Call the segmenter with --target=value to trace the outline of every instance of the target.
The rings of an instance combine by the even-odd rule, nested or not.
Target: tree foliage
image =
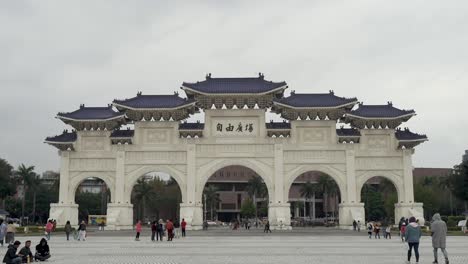
[[[3,200],[9,196],[11,196],[15,194],[16,190],[16,185],[13,179],[12,178],[12,173],[13,167],[5,160],[0,158],[0,199]]]
[[[454,195],[459,199],[464,202],[465,206],[465,210],[468,210],[467,206],[468,200],[468,161],[466,161],[456,166],[455,167],[450,177],[451,181],[451,188],[453,192]]]
[[[240,212],[240,214],[243,216],[241,217],[250,218],[254,216],[255,216],[256,211],[256,207],[251,199],[246,199],[242,204]]]

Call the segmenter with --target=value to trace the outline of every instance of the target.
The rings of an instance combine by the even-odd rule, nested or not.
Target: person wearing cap
[[[20,254],[16,254],[16,252],[21,243],[22,242],[16,241],[14,243],[9,245],[8,248],[8,249],[3,259],[3,262],[9,264],[18,264],[22,262],[22,255]]]

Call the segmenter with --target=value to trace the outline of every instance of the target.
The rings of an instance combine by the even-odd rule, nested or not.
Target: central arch
[[[197,184],[196,193],[196,198],[199,203],[202,201],[202,196],[204,187],[208,181],[211,176],[216,172],[226,167],[233,166],[242,166],[252,170],[259,176],[262,178],[267,187],[268,192],[269,202],[274,201],[274,188],[273,181],[270,175],[274,175],[274,171],[272,170],[271,166],[269,167],[265,164],[258,161],[245,159],[224,159],[222,160],[214,160],[202,166],[197,173],[199,176],[199,180]]]

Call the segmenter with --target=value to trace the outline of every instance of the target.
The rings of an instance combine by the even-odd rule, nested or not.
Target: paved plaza
[[[91,234],[86,242],[71,241],[67,242],[63,236],[55,235],[50,242],[52,257],[48,263],[168,263],[237,263],[241,264],[256,263],[350,263],[404,263],[406,253],[403,244],[397,237],[391,240],[379,239],[368,239],[364,233],[357,235],[344,232],[345,236],[340,236],[338,232],[332,231],[329,235],[312,232],[306,232],[302,235],[296,232],[277,232],[270,235],[265,235],[258,231],[251,232],[241,231],[233,234],[214,232],[205,233],[198,231],[183,239],[175,239],[172,243],[166,242],[153,243],[149,241],[148,232],[144,233],[141,241],[137,242],[133,240],[131,233],[111,233]],[[448,241],[451,263],[468,263],[468,237],[449,237]],[[430,237],[423,237],[421,244],[421,258],[420,263],[432,263],[432,253]],[[23,242],[27,239],[31,239],[35,245],[41,237],[16,237]],[[4,255],[6,248],[0,248],[0,254]]]

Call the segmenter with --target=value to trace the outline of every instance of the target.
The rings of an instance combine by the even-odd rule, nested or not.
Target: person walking
[[[167,220],[166,227],[167,233],[167,237],[168,235],[167,241],[172,241],[174,234],[173,236],[174,226],[171,220]]]
[[[391,239],[391,225],[388,225],[386,228],[385,233],[386,239]]]
[[[78,241],[85,241],[86,239],[86,225],[84,219],[79,226],[78,229],[79,234],[78,235]]]
[[[377,236],[379,240],[380,238],[380,224],[378,223],[377,222],[374,226],[375,239],[377,239]]]
[[[361,230],[361,223],[359,219],[357,223],[357,229],[359,233]]]
[[[446,243],[447,227],[446,222],[442,221],[441,217],[439,213],[435,213],[432,219],[433,221],[431,224],[431,230],[432,242],[434,257],[434,264],[438,264],[438,249],[440,248],[445,258],[445,264],[449,264],[448,254],[446,250]]]
[[[154,242],[155,240],[155,235],[157,231],[157,222],[155,221],[153,221],[151,225],[151,241]]]
[[[50,240],[52,231],[53,229],[53,224],[52,220],[49,220],[46,225],[45,227],[45,231],[46,239],[49,240]]]
[[[406,263],[410,264],[412,249],[414,249],[415,259],[416,257],[416,263],[419,263],[419,243],[422,233],[420,226],[416,223],[416,218],[411,216],[409,220],[409,224],[406,228],[405,233],[405,239],[408,244],[409,247],[408,252],[407,261]]]
[[[404,222],[402,222],[400,230],[400,236],[403,243],[405,240],[406,227],[406,223]]]
[[[162,242],[163,241],[164,231],[163,221],[161,218],[158,223],[156,229],[157,227],[156,232],[156,241],[158,241],[158,240]]]
[[[15,241],[15,242],[9,245],[8,248],[8,249],[4,257],[2,262],[9,264],[20,264],[22,261],[21,255],[17,254],[16,253],[17,250],[21,243],[19,241]]]
[[[264,233],[271,233],[272,231],[270,229],[270,224],[268,220],[266,224],[265,223]]]
[[[368,234],[370,240],[372,237],[372,233],[374,228],[372,223],[370,221],[367,226]]]
[[[13,222],[13,221],[10,220],[7,226],[6,233],[6,243],[9,244],[13,244],[15,239],[16,227]]]
[[[140,220],[139,219],[136,225],[135,224],[135,228],[136,234],[135,241],[140,241],[140,234],[142,230],[142,225]]]
[[[357,224],[356,220],[353,220],[353,224],[352,222],[353,227],[353,231],[357,231]]]
[[[186,226],[187,224],[184,218],[183,218],[181,223],[182,237],[185,237],[186,235]]]
[[[65,226],[64,229],[66,235],[67,241],[69,241],[69,237],[72,230],[71,223],[70,225],[70,221],[67,221]]]
[[[180,222],[176,219],[175,218],[174,224],[175,238],[180,238]]]
[[[44,261],[50,258],[51,257],[50,252],[49,246],[48,245],[46,239],[43,238],[39,241],[41,242],[37,245],[36,246],[36,252],[34,256],[35,260],[38,261]]]
[[[0,243],[2,248],[4,245],[4,239],[6,235],[7,231],[7,226],[2,218],[1,220],[0,218]]]

